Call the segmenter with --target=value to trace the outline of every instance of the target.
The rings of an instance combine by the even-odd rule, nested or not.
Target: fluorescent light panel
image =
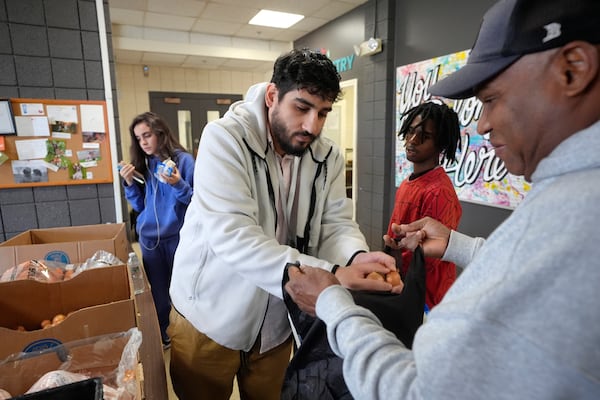
[[[267,10],[263,9],[258,12],[249,22],[248,24],[265,26],[279,28],[288,28],[295,24],[304,18],[303,15]]]

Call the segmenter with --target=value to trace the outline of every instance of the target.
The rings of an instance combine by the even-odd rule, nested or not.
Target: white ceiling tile
[[[168,42],[181,43],[190,43],[189,33],[188,32],[163,29],[149,28],[144,28],[144,39],[148,40],[152,40]]]
[[[287,42],[281,41],[270,41],[269,44],[270,50],[274,52],[284,53],[292,49],[292,45],[293,45],[292,41],[285,41]]]
[[[236,22],[244,24],[247,24],[250,20],[260,9],[249,7],[243,2],[239,2],[242,4],[234,5],[228,5],[216,4],[211,2],[207,6],[201,16],[202,19],[209,19],[219,21],[232,22]]]
[[[149,12],[145,14],[144,25],[148,27],[153,27],[183,31],[187,31],[191,29],[195,21],[195,19],[191,17],[186,17],[170,15],[163,15]]]
[[[265,61],[265,53],[281,54],[292,48],[292,42],[343,14],[366,2],[367,0],[145,0],[109,0],[110,13],[113,30],[115,60],[119,63],[146,63],[154,65],[187,66],[198,70],[205,69],[213,70],[220,68],[238,69],[263,74],[272,71],[272,62]],[[246,23],[261,9],[268,9],[305,15],[305,18],[287,30],[265,27],[251,26]],[[149,53],[128,49],[136,49],[130,45],[137,42],[143,48],[155,50]],[[156,45],[164,46],[161,51]]]
[[[118,8],[134,10],[145,11],[147,10],[147,0],[110,0],[108,5],[112,8]]]
[[[110,19],[113,24],[122,24],[135,25],[142,26],[144,21],[144,11],[137,11],[125,9],[115,8],[110,8]]]
[[[233,22],[217,21],[206,19],[197,19],[193,26],[191,30],[194,32],[198,32],[214,34],[219,35],[232,35],[236,33],[245,24]]]
[[[331,20],[350,11],[357,7],[351,4],[338,1],[332,1],[334,2],[327,3],[324,7],[320,9],[317,16],[329,20]]]
[[[300,21],[295,25],[289,28],[291,30],[304,33],[302,35],[313,31],[327,23],[329,21],[326,19],[313,17],[309,17]]]
[[[193,44],[209,45],[213,46],[230,47],[232,46],[232,37],[228,36],[217,35],[213,35],[198,33],[190,33],[190,43]]]
[[[267,8],[274,10],[299,14],[306,16],[312,15],[316,13],[326,4],[333,1],[313,0],[304,0],[300,1],[296,0],[271,0],[270,4]]]
[[[243,25],[240,29],[234,36],[239,37],[244,37],[263,40],[279,40],[281,35],[284,35],[286,30],[277,28],[273,28],[261,26],[247,25]],[[287,40],[286,38],[281,40]]]
[[[112,24],[112,32],[114,37],[119,37],[117,36],[139,39],[143,39],[144,35],[145,28],[138,26],[124,25]]]
[[[192,17],[198,17],[207,5],[207,2],[203,1],[189,0],[171,0],[167,1],[163,0],[148,0],[148,11],[160,14],[165,14]]]
[[[254,39],[238,37],[233,37],[231,42],[233,47],[244,48],[255,49],[266,50],[270,50],[270,42],[263,40]]]

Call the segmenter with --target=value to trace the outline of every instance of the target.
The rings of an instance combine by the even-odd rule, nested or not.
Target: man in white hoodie
[[[489,142],[510,173],[522,175],[534,185],[524,200],[487,240],[472,238],[451,230],[429,218],[393,228],[398,236],[406,235],[401,243],[413,248],[417,239],[427,254],[467,267],[417,332],[410,351],[391,334],[383,329],[372,313],[355,305],[348,293],[331,274],[307,267],[289,269],[290,281],[286,289],[306,312],[315,312],[326,324],[331,348],[344,359],[344,378],[355,399],[600,399],[600,332],[598,294],[600,279],[600,250],[598,231],[600,212],[600,0],[501,0],[486,13],[477,39],[465,67],[430,88],[430,93],[451,98],[465,98],[475,95],[484,104],[477,132],[489,135]]]
[[[281,288],[284,269],[287,263],[308,264],[333,272],[347,287],[393,291],[391,284],[365,279],[370,271],[385,272],[396,269],[393,258],[381,252],[369,252],[365,239],[352,219],[352,205],[345,192],[345,163],[341,151],[334,143],[320,135],[328,113],[340,95],[339,76],[333,64],[325,55],[307,50],[295,50],[278,57],[271,82],[251,86],[244,100],[234,104],[222,118],[207,125],[203,131],[194,173],[194,193],[186,214],[175,257],[170,293],[173,305],[169,335],[172,341],[170,370],[174,389],[180,399],[229,400],[236,376],[242,399],[278,399],[291,348],[290,328]]]

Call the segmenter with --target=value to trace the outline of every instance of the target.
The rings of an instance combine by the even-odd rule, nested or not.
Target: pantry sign
[[[457,112],[460,124],[462,144],[457,153],[457,162],[443,165],[454,185],[459,199],[465,201],[512,209],[516,207],[530,189],[530,185],[523,177],[509,174],[501,160],[495,156],[493,149],[485,139],[477,133],[476,128],[483,105],[474,97],[462,100],[453,100],[432,96],[428,91],[429,87],[449,74],[457,70],[465,64],[469,51],[467,50],[403,66],[397,67],[396,80],[396,137],[406,111],[423,102],[430,101],[445,102]],[[396,145],[396,154],[395,159],[396,173],[395,182],[397,187],[412,171],[412,163],[406,159],[403,139],[398,138]]]

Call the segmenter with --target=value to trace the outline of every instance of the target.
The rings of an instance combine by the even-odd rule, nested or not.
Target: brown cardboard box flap
[[[125,223],[116,223],[114,224],[104,224],[42,229],[33,229],[22,233],[0,244],[0,273],[25,261],[33,259],[51,260],[66,263],[73,263],[82,262],[89,258],[98,250],[104,250],[113,254],[123,262],[127,261],[129,249],[129,243],[127,239]]]
[[[6,358],[10,354],[102,334],[124,331],[136,326],[135,308],[130,289],[126,264],[92,269],[83,272],[69,280],[55,283],[45,283],[29,280],[25,280],[0,283],[0,359]],[[57,314],[68,315],[64,321],[50,328],[40,329],[41,321],[52,318]],[[26,332],[15,330],[19,326],[25,327]]]

